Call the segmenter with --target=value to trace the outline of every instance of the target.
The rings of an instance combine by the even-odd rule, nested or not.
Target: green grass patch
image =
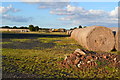
[[[66,44],[73,45],[78,43],[74,40],[68,37],[64,38],[66,37],[53,38],[46,38],[42,37],[44,38],[39,38],[37,39],[44,43],[48,43],[52,42],[57,44],[55,45],[68,45]]]
[[[77,43],[75,40],[71,39],[67,39],[65,40],[57,41],[53,42],[56,43],[58,45],[73,45]]]
[[[56,40],[61,40],[61,38],[51,38],[41,37],[43,38],[39,38],[37,39],[41,41],[39,42],[48,43],[52,42]]]
[[[25,42],[31,40],[29,39],[11,39],[11,41],[18,42]]]
[[[9,44],[13,42],[11,42],[0,42],[0,44]]]
[[[120,51],[117,51],[117,54],[120,55]]]

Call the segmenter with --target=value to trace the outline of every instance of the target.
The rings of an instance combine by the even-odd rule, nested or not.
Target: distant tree
[[[11,28],[8,26],[2,26],[2,28]]]
[[[74,29],[77,29],[77,27],[74,27]]]
[[[79,24],[79,28],[82,28],[81,24],[80,26]]]
[[[66,29],[62,29],[63,33],[64,32],[68,31]]]
[[[13,29],[17,29],[17,27],[15,26],[13,26]]]
[[[35,26],[35,31],[38,31],[39,29],[39,27],[37,26]]]
[[[42,30],[42,28],[39,28],[39,30]]]
[[[82,27],[84,28],[88,27],[86,26]]]
[[[28,27],[21,26],[20,29],[28,29]]]
[[[35,31],[35,27],[33,25],[29,25],[29,30],[31,31]]]
[[[72,27],[70,30],[74,30]]]
[[[28,27],[24,27],[24,29],[28,29]]]

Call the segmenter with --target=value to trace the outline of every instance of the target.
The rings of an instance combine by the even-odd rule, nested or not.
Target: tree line
[[[79,28],[86,28],[88,26],[83,26],[79,25],[78,27],[70,28],[70,30],[73,30]]]
[[[7,26],[3,26],[0,28],[4,28],[13,29],[29,29],[31,31],[37,31],[41,28],[37,27],[39,26],[29,25],[29,27],[22,26],[20,27],[12,26],[14,27]]]
[[[4,26],[0,27],[2,28],[15,29],[29,29],[30,31],[34,31],[45,30],[49,30],[49,28],[39,28],[39,26],[30,25],[27,27],[23,26],[19,27],[14,26],[12,27],[8,26]],[[70,30],[73,30],[79,28],[85,28],[87,26],[83,26],[79,25],[78,27],[70,28]]]
[[[0,28],[4,28],[13,29],[30,29],[28,27],[24,27],[24,26],[19,27],[13,26],[14,27],[7,26],[3,26]]]

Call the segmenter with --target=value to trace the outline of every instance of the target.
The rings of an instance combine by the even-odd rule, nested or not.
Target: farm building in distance
[[[53,32],[66,32],[66,29],[60,28],[58,29],[51,29],[48,31]]]
[[[0,31],[7,31],[20,32],[30,32],[30,30],[28,29],[12,29],[0,28]]]

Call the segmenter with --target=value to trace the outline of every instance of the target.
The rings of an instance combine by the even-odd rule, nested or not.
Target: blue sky
[[[2,19],[2,24],[1,26],[7,25],[10,26],[27,26],[31,24],[35,25],[36,26],[48,28],[69,28],[76,27],[80,25],[85,26],[90,26],[94,25],[110,27],[117,27],[117,15],[118,3],[116,2],[57,2],[59,3],[51,2],[52,3],[48,2],[32,3],[28,2],[3,2],[1,7],[0,8]]]

